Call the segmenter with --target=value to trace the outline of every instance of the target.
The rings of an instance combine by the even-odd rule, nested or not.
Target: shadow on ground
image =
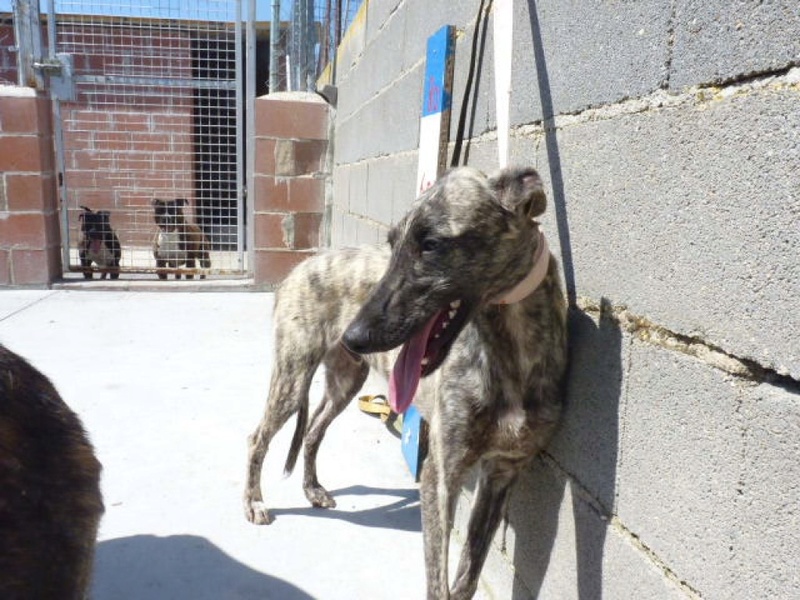
[[[280,518],[281,516],[292,515],[316,518],[330,518],[343,520],[360,526],[369,527],[388,528],[402,531],[421,532],[421,517],[419,499],[419,491],[415,489],[382,489],[359,485],[330,491],[337,503],[338,508],[324,509],[311,507],[295,508],[271,508],[269,512],[273,517]],[[377,507],[361,510],[344,510],[344,497],[350,495],[375,495],[400,497],[397,501]]]
[[[290,583],[254,570],[234,559],[204,538],[190,535],[160,537],[149,535],[139,535],[105,541],[98,544],[95,562],[95,571],[91,597],[95,600],[220,600],[313,600],[312,596]]]

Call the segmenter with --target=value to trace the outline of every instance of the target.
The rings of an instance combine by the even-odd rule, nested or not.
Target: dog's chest
[[[92,240],[88,245],[86,253],[88,259],[99,265],[112,265],[114,261],[114,257],[113,254],[104,241],[100,240]]]
[[[165,260],[174,261],[185,261],[187,254],[179,232],[177,231],[169,231],[171,232],[159,231],[157,242],[158,252],[158,257]]]

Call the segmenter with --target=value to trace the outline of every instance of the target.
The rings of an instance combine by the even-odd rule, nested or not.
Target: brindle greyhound
[[[347,249],[325,253],[298,266],[278,290],[275,307],[276,355],[265,414],[249,441],[248,480],[244,499],[246,518],[261,525],[271,521],[260,491],[261,466],[270,440],[292,414],[299,414],[286,465],[287,473],[293,469],[301,446],[305,444],[304,490],[312,505],[331,508],[336,502],[317,480],[315,458],[326,428],[358,392],[372,366],[389,377],[390,403],[400,413],[415,401],[430,424],[430,450],[422,469],[421,496],[428,598],[471,598],[476,589],[479,575],[515,479],[548,442],[561,413],[561,384],[566,365],[566,305],[556,263],[534,218],[543,212],[547,203],[540,178],[534,169],[503,169],[489,178],[472,168],[453,169],[422,195],[389,234],[390,248]],[[452,588],[447,574],[448,547],[456,498],[470,466],[479,466],[478,481],[464,549]],[[326,389],[308,427],[308,390],[318,365],[325,364]]]

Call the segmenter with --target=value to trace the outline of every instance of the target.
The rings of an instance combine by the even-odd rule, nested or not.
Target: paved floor
[[[103,464],[103,487],[106,509],[99,536],[93,597],[98,600],[347,599],[416,599],[425,597],[418,491],[402,460],[398,441],[376,420],[363,415],[353,403],[330,429],[319,455],[319,477],[337,499],[338,508],[330,510],[311,509],[300,488],[301,467],[288,479],[281,474],[293,422],[278,435],[268,455],[263,476],[267,500],[277,518],[268,528],[246,523],[240,502],[244,478],[247,435],[254,429],[264,405],[271,353],[270,317],[273,295],[257,292],[0,291],[0,342],[28,359],[52,380],[67,403],[81,416]],[[383,383],[368,383],[365,391],[381,392]],[[312,404],[321,392],[319,380],[312,390]]]

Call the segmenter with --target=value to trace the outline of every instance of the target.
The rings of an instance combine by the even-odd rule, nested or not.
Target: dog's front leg
[[[448,557],[451,529],[457,495],[469,466],[467,446],[461,442],[465,439],[460,433],[459,421],[455,415],[437,418],[434,415],[431,425],[428,456],[423,466],[420,486],[427,587],[427,596],[429,600],[446,600],[449,596]],[[441,423],[447,424],[444,428]]]
[[[502,517],[513,484],[521,466],[515,461],[499,459],[484,460],[481,466],[468,525],[467,538],[461,555],[457,572],[450,596],[451,600],[466,600],[472,598],[477,588],[479,577],[491,543]]]

